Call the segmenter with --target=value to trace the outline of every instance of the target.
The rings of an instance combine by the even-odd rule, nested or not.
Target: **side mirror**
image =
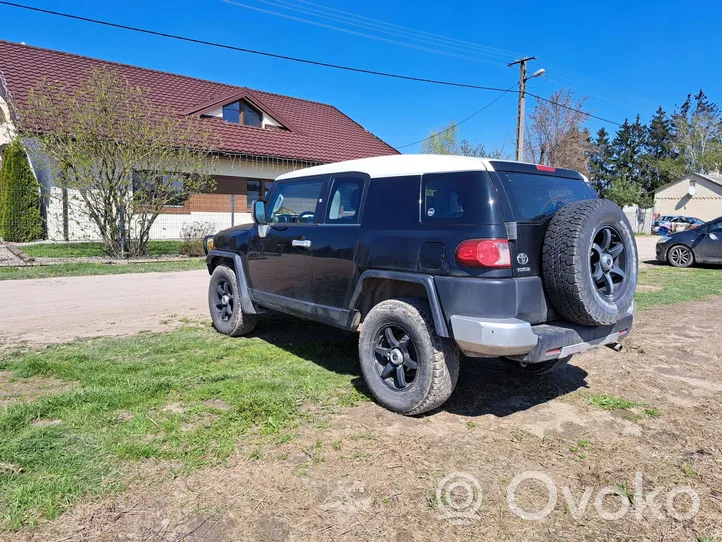
[[[252,217],[255,223],[262,225],[268,223],[266,215],[266,210],[265,201],[261,200],[257,200],[253,202],[252,209]]]

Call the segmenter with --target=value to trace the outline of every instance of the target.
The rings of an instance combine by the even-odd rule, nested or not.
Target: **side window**
[[[344,176],[335,178],[330,195],[326,223],[331,224],[357,224],[359,221],[361,199],[363,192],[364,182],[363,178],[356,176]]]
[[[722,222],[718,222],[718,223],[711,225],[708,231],[708,233],[722,233]]]
[[[315,218],[315,212],[318,200],[324,183],[322,179],[308,181],[280,183],[267,207],[270,221],[277,223],[313,223]]]
[[[464,211],[461,188],[457,179],[452,176],[444,178],[429,179],[425,184],[424,191],[424,205],[423,214],[424,218],[434,220],[455,219],[463,217]]]

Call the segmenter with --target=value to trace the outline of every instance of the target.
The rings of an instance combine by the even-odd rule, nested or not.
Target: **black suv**
[[[599,198],[583,176],[574,171],[522,163],[453,156],[401,155],[365,159],[318,166],[279,176],[265,200],[253,202],[253,223],[229,229],[205,239],[210,274],[209,307],[216,330],[235,337],[253,331],[258,313],[269,308],[349,330],[360,330],[359,353],[362,375],[376,399],[387,408],[411,416],[439,407],[451,395],[459,375],[459,351],[472,358],[500,357],[517,372],[540,375],[568,361],[572,355],[604,344],[619,350],[619,340],[631,330],[638,268],[636,244],[630,226],[618,205]]]

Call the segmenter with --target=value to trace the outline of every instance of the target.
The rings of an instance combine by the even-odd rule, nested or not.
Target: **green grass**
[[[22,251],[32,257],[41,258],[69,258],[92,257],[100,257],[107,256],[104,250],[102,243],[94,242],[74,242],[72,243],[47,243],[28,245],[23,245],[19,247]],[[150,241],[148,245],[148,256],[178,255],[182,241]]]
[[[0,280],[30,279],[75,276],[159,272],[196,270],[205,268],[205,262],[201,259],[191,259],[186,261],[140,263],[118,264],[90,263],[76,263],[54,264],[39,266],[11,267],[0,267]]]
[[[652,266],[640,270],[638,284],[660,287],[660,290],[645,292],[638,291],[635,296],[638,308],[645,309],[658,305],[665,305],[702,299],[710,295],[717,295],[722,294],[722,269],[716,268],[691,268],[681,269],[668,266]]]
[[[605,410],[630,409],[641,405],[641,403],[614,396],[601,394],[585,394],[586,399],[589,404],[598,408]]]
[[[51,376],[77,385],[71,390],[0,408],[0,468],[0,519],[0,527],[15,529],[34,524],[40,517],[54,518],[80,497],[119,491],[125,486],[122,472],[143,473],[131,464],[147,459],[168,460],[180,474],[226,459],[251,428],[270,439],[277,438],[302,419],[304,403],[346,405],[362,398],[352,383],[358,376],[356,338],[351,334],[328,328],[320,339],[317,325],[281,316],[271,316],[265,326],[268,335],[237,339],[221,336],[209,328],[189,327],[168,333],[145,333],[132,338],[89,340],[48,348],[39,352],[8,355],[0,361],[0,370],[13,371],[16,377]]]

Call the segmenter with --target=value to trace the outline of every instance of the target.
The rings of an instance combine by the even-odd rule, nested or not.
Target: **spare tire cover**
[[[607,325],[614,324],[627,313],[632,304],[638,277],[637,247],[629,222],[619,206],[610,200],[593,199],[570,203],[561,208],[552,218],[544,238],[542,260],[543,280],[548,297],[557,312],[570,321],[585,325]]]

